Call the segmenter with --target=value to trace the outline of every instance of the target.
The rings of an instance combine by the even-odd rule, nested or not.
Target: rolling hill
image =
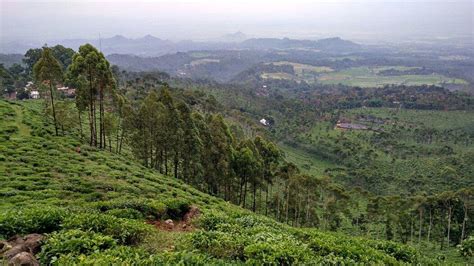
[[[10,102],[1,100],[0,113],[3,118],[0,124],[0,178],[2,185],[0,192],[0,237],[9,241],[2,241],[2,253],[6,261],[12,256],[13,235],[42,234],[41,251],[35,255],[41,263],[58,265],[71,264],[91,264],[108,265],[121,263],[150,265],[155,264],[278,264],[282,265],[307,263],[344,264],[364,263],[377,264],[430,263],[428,259],[411,247],[388,241],[373,240],[310,229],[294,228],[246,210],[201,192],[176,179],[159,174],[142,166],[125,156],[114,154],[85,145],[73,134],[56,137],[52,135],[53,128],[41,112],[42,104],[38,101]]]

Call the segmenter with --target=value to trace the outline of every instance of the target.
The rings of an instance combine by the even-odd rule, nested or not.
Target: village
[[[11,100],[35,99],[39,99],[47,97],[47,93],[50,93],[46,90],[42,91],[33,82],[29,81],[22,89],[15,90],[11,92],[8,92],[5,94],[5,98]],[[61,98],[75,98],[75,89],[60,84],[55,87]]]

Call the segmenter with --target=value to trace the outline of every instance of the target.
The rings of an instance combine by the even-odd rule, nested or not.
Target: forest
[[[159,175],[159,181],[184,190],[167,195],[177,201],[164,202],[164,213],[153,219],[181,218],[192,204],[183,201],[188,190],[203,197],[200,208],[210,200],[217,210],[239,213],[234,222],[221,213],[205,210],[201,227],[206,230],[192,234],[192,248],[202,253],[192,255],[181,253],[152,258],[142,263],[177,263],[179,261],[219,263],[219,259],[260,264],[263,263],[287,264],[319,261],[323,263],[467,263],[472,260],[474,223],[474,97],[466,91],[452,91],[437,85],[386,85],[378,88],[362,88],[343,84],[310,84],[291,80],[263,79],[258,75],[262,71],[296,74],[292,65],[258,64],[229,84],[208,80],[194,80],[157,71],[131,72],[111,64],[97,48],[87,43],[75,51],[60,45],[28,50],[21,64],[0,65],[1,83],[6,95],[15,92],[18,100],[30,98],[25,85],[32,80],[40,93],[42,100],[2,101],[2,112],[7,122],[1,124],[4,148],[31,135],[38,146],[44,137],[50,145],[56,146],[54,140],[71,142],[69,149],[78,154],[90,154],[92,161],[121,160],[134,162],[137,173],[132,183],[153,181]],[[14,233],[50,233],[39,259],[44,263],[113,263],[115,258],[127,259],[127,252],[145,261],[150,249],[130,251],[126,246],[140,242],[139,239],[149,228],[142,228],[135,221],[160,212],[154,201],[106,203],[108,197],[96,192],[97,198],[86,198],[76,219],[69,215],[74,209],[58,209],[57,204],[49,202],[50,212],[68,231],[59,231],[40,224],[31,229],[12,219],[15,210],[1,211],[0,235],[9,238]],[[19,165],[30,163],[29,159],[15,158],[12,149],[0,158],[5,182],[13,182],[17,174],[27,177],[37,174],[28,170],[23,175]],[[324,246],[323,242],[370,241],[377,251],[384,245],[394,245],[388,255],[375,252],[347,251],[348,247]],[[278,239],[263,241],[261,246],[249,246],[252,227],[248,223],[262,224],[260,234],[280,234],[264,231],[275,224],[277,230],[293,232]],[[103,254],[68,249],[68,238],[80,238],[100,246]],[[381,75],[426,74],[426,69],[382,69]],[[2,188],[2,198],[30,190],[17,184]],[[129,179],[120,173],[130,167],[107,165],[117,180]],[[342,130],[337,128],[340,123],[359,124],[368,130]],[[119,226],[115,219],[130,219],[130,228],[105,228],[107,226]],[[59,91],[59,85],[76,89],[74,98]],[[297,241],[303,241],[305,248],[312,249],[303,254],[297,253]],[[233,233],[242,230],[248,238],[232,241]],[[274,242],[283,237],[286,246],[277,251]],[[87,216],[87,207],[100,210],[94,218]],[[248,212],[227,206],[239,206],[259,216],[243,216]],[[2,205],[3,210],[10,209],[17,199]],[[88,177],[106,169],[86,170]],[[70,188],[72,191],[92,188],[76,179],[84,188]],[[187,239],[172,239],[181,243],[186,251]],[[37,215],[35,208],[20,215]],[[263,117],[270,122],[267,126],[257,122]],[[358,240],[346,239],[344,234],[360,237]],[[245,255],[237,241],[245,241]],[[122,230],[130,230],[130,238],[124,237]],[[68,170],[55,169],[59,177]],[[74,175],[81,176],[81,169],[73,169]],[[221,241],[221,250],[211,241]],[[10,163],[19,161],[18,166],[11,167]]]

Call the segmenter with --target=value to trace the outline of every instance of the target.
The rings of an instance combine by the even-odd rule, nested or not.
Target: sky
[[[100,1],[80,0],[55,0],[51,1],[33,0],[0,0],[0,38],[4,41],[35,41],[44,42],[50,40],[107,37],[118,35],[135,38],[150,34],[164,39],[177,40],[214,40],[225,34],[241,31],[251,37],[282,37],[314,39],[337,36],[348,39],[365,41],[387,41],[446,38],[463,36],[473,38],[474,26],[473,16],[474,0],[332,0],[319,1],[297,0],[194,0],[134,0],[104,0]]]

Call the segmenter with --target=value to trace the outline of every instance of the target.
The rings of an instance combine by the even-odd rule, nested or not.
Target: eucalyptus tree
[[[78,53],[74,54],[71,65],[69,66],[68,70],[71,76],[77,78],[81,77],[86,80],[87,85],[85,86],[87,92],[89,115],[90,141],[90,145],[97,146],[97,133],[99,133],[99,147],[104,149],[105,145],[104,114],[104,94],[115,86],[115,81],[112,74],[110,66],[104,55],[93,46],[89,44],[85,44],[80,47]],[[99,96],[99,132],[97,130],[96,107],[97,96]]]
[[[274,143],[266,141],[263,137],[257,136],[254,141],[255,146],[262,160],[262,181],[266,182],[265,191],[266,195],[265,198],[265,215],[269,214],[268,213],[268,201],[269,187],[272,187],[273,180],[276,174],[277,168],[282,157],[282,153]]]
[[[38,84],[38,85],[42,83],[49,85],[49,94],[51,102],[53,116],[55,128],[56,135],[58,135],[58,128],[54,103],[54,94],[56,90],[55,87],[63,78],[62,67],[58,60],[54,57],[52,53],[50,48],[44,47],[40,58],[34,66],[33,69],[34,78]]]

